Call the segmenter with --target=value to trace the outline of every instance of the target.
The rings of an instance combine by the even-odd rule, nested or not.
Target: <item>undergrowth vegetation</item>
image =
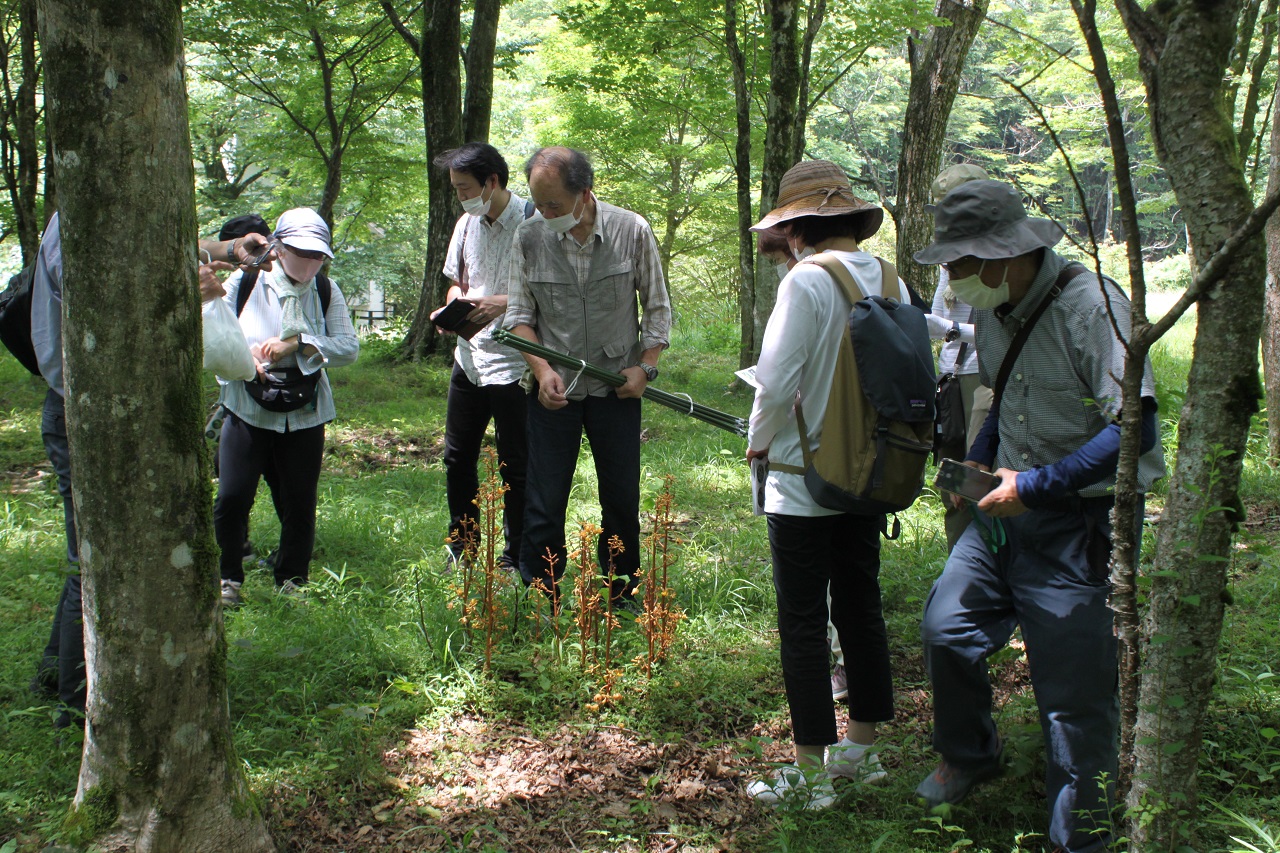
[[[390,755],[418,731],[450,731],[466,742],[485,726],[516,727],[532,745],[566,731],[619,731],[650,741],[734,755],[745,773],[763,773],[790,755],[765,525],[750,514],[743,440],[657,406],[645,407],[642,486],[646,536],[652,535],[654,510],[667,501],[669,607],[682,614],[664,659],[642,666],[648,648],[643,621],[622,613],[591,668],[582,644],[604,642],[573,625],[538,622],[538,607],[509,576],[496,578],[490,616],[463,623],[459,592],[462,577],[443,549],[448,519],[441,457],[447,364],[394,365],[374,343],[356,366],[332,373],[340,420],[329,429],[311,585],[302,599],[274,595],[269,571],[256,563],[272,549],[279,530],[264,486],[249,529],[256,549],[243,590],[246,606],[226,614],[230,703],[237,751],[280,839],[303,812],[320,812],[334,824],[377,816],[390,795],[410,800],[434,783],[401,777]],[[846,792],[837,808],[819,815],[766,811],[739,796],[741,821],[729,832],[670,822],[662,839],[688,850],[815,851],[1040,851],[1045,846],[1040,735],[1024,659],[1016,644],[993,660],[999,724],[1013,758],[1009,772],[944,819],[923,814],[911,791],[933,764],[929,699],[917,632],[923,601],[946,556],[940,505],[929,493],[903,516],[903,537],[883,547],[882,585],[895,671],[897,718],[883,729],[882,760],[891,775],[887,787]],[[27,691],[62,582],[61,507],[38,435],[42,384],[5,355],[0,362],[0,851],[34,851],[58,839],[58,826],[76,787],[80,744],[53,731],[50,711]],[[1250,516],[1234,562],[1217,691],[1202,758],[1204,803],[1195,824],[1204,851],[1275,849],[1280,823],[1280,690],[1273,673],[1280,576],[1271,548],[1280,525],[1280,479],[1257,455],[1249,460],[1244,495]],[[729,387],[736,347],[733,317],[710,317],[678,335],[664,361],[662,386],[734,414],[747,415],[750,397]],[[602,802],[596,833],[573,841],[581,850],[665,850],[639,822],[658,806],[644,795],[615,809]],[[1184,322],[1154,355],[1170,463],[1192,334]],[[571,529],[599,523],[593,468],[585,444],[570,505]],[[440,849],[507,849],[480,815],[473,833]],[[420,804],[412,819],[428,824],[439,819],[438,808]],[[1149,515],[1159,515],[1160,494],[1149,500]],[[573,620],[579,606],[569,602],[563,620]]]

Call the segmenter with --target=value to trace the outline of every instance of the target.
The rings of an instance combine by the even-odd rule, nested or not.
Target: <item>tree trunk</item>
[[[1245,102],[1240,111],[1238,146],[1241,158],[1247,160],[1255,138],[1257,116],[1261,108],[1260,104],[1262,88],[1268,72],[1277,29],[1276,17],[1278,5],[1277,0],[1267,0],[1267,6],[1263,16],[1263,35],[1257,54],[1250,65],[1250,72]]]
[[[67,413],[83,579],[88,698],[85,742],[79,784],[67,826],[80,841],[141,852],[269,851],[274,848],[233,751],[226,691],[226,649],[220,606],[206,452],[201,439],[200,330],[195,258],[196,228],[179,3],[139,0],[123,16],[118,7],[72,0],[40,0],[40,32],[47,70],[46,91],[54,156],[60,169]],[[103,250],[103,246],[146,246],[146,264]]]
[[[826,0],[814,0],[808,12],[801,53],[800,84],[797,101],[797,110],[793,143],[792,164],[800,162],[804,157],[806,142],[807,121],[810,107],[810,70],[813,47],[824,20],[827,6]]]
[[[1274,332],[1280,328],[1280,218],[1273,217],[1268,223],[1266,230],[1267,264],[1264,325],[1261,347],[1265,380],[1265,402],[1268,415],[1268,440],[1269,460],[1273,466],[1280,463],[1280,336]],[[1280,190],[1280,135],[1273,131],[1271,137],[1268,195]],[[1280,100],[1276,100],[1276,112],[1280,114]],[[1273,128],[1277,125],[1273,118]]]
[[[1179,428],[1179,454],[1158,536],[1152,585],[1143,624],[1143,672],[1135,731],[1134,783],[1129,793],[1131,850],[1171,850],[1191,842],[1197,795],[1197,765],[1206,711],[1211,698],[1223,612],[1223,595],[1233,533],[1242,518],[1238,493],[1248,427],[1259,398],[1257,350],[1264,301],[1265,247],[1260,235],[1248,240],[1234,257],[1211,297],[1199,299],[1196,341]],[[1129,34],[1136,47],[1150,106],[1156,151],[1180,203],[1197,267],[1203,269],[1227,237],[1243,225],[1253,208],[1232,126],[1222,107],[1224,73],[1235,34],[1239,0],[1175,0],[1146,13],[1132,0],[1118,4]]]
[[[461,92],[458,57],[460,52],[460,0],[429,0],[424,9],[424,35],[421,40],[422,98],[429,183],[427,250],[421,294],[411,327],[402,346],[402,356],[417,359],[436,351],[440,337],[430,319],[431,311],[443,303],[449,283],[442,270],[450,239],[459,211],[448,173],[431,165],[436,156],[462,143]]]
[[[500,22],[501,0],[476,0],[471,31],[465,55],[466,73],[465,100],[463,110],[463,142],[485,142],[489,141],[493,91],[493,76],[498,27]]]
[[[658,245],[660,259],[664,280],[670,281],[670,265],[678,229],[681,223],[680,208],[685,192],[683,167],[684,159],[680,147],[683,143],[684,127],[680,126],[675,146],[668,151],[668,182],[670,190],[667,196],[663,231]]]
[[[739,289],[738,302],[740,322],[739,369],[754,364],[758,338],[755,325],[755,250],[749,229],[752,224],[751,125],[750,102],[746,64],[738,39],[738,0],[725,0],[725,41],[731,64],[735,103],[736,131],[733,161],[735,180],[739,246]]]
[[[770,14],[771,36],[770,88],[767,100],[765,145],[763,153],[761,174],[760,215],[766,214],[776,203],[781,178],[795,163],[795,135],[802,132],[796,125],[799,93],[801,80],[798,31],[799,0],[769,0],[767,6]],[[761,262],[761,256],[757,255],[755,268],[754,325],[755,348],[753,360],[758,357],[764,329],[774,306],[779,282],[771,265]]]
[[[989,0],[938,0],[935,15],[951,22],[951,26],[931,26],[925,34],[907,38],[911,76],[898,172],[896,204],[891,211],[897,230],[897,266],[900,276],[928,301],[937,285],[936,268],[916,264],[912,256],[931,242],[933,235],[933,216],[923,209],[929,201],[930,187],[939,170],[947,126],[967,56],[987,9]]]
[[[1128,276],[1132,297],[1130,345],[1122,381],[1122,440],[1117,472],[1116,503],[1113,513],[1112,597],[1118,643],[1118,668],[1120,703],[1120,757],[1116,796],[1123,801],[1132,782],[1134,736],[1141,668],[1141,633],[1136,581],[1143,507],[1137,489],[1141,441],[1141,382],[1149,349],[1155,338],[1147,320],[1145,279],[1136,195],[1133,185],[1126,128],[1108,58],[1096,22],[1096,0],[1073,0],[1073,6],[1089,51],[1105,115],[1129,263]],[[1108,205],[1111,184],[1108,180]]]
[[[329,156],[325,159],[326,173],[320,204],[316,211],[329,227],[331,236],[331,244],[335,235],[334,222],[334,211],[342,188],[342,170],[343,150],[339,143],[331,147]]]
[[[37,214],[37,193],[39,166],[36,93],[39,87],[40,66],[36,56],[36,40],[37,20],[35,0],[20,0],[20,28],[21,82],[17,94],[16,135],[17,159],[17,193],[14,207],[24,266],[33,263],[43,231],[43,223]]]

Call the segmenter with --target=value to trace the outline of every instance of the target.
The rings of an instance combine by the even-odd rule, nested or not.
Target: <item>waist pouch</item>
[[[247,392],[263,409],[275,412],[289,412],[297,410],[314,403],[318,392],[318,386],[322,370],[306,375],[298,367],[287,367],[267,370],[265,379],[257,378],[243,382]]]

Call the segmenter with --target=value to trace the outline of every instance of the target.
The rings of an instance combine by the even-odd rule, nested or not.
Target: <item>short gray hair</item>
[[[539,148],[524,165],[524,172],[528,180],[534,168],[547,168],[556,172],[567,190],[571,193],[577,193],[594,188],[594,170],[586,154],[580,150],[558,146]]]

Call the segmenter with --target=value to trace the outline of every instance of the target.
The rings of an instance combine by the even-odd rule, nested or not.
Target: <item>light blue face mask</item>
[[[987,261],[983,260],[977,273],[966,277],[950,280],[950,286],[959,300],[975,308],[982,309],[993,309],[1009,301],[1008,264],[1006,263],[1000,285],[994,288],[988,286],[981,280],[981,274]]]

